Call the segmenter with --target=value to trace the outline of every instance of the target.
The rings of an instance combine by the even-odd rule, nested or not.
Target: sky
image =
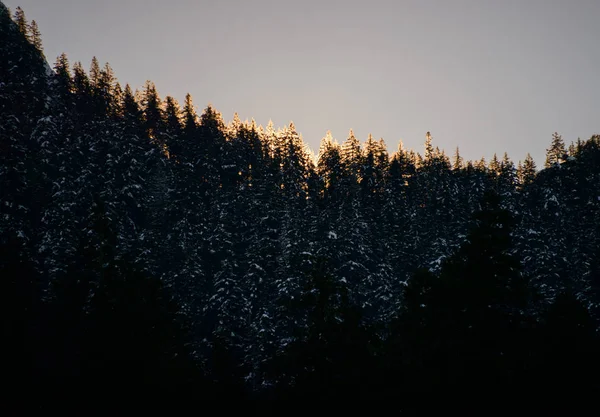
[[[541,168],[554,131],[560,133],[567,143],[600,133],[600,49],[599,0],[217,0],[2,0],[13,10],[20,5],[29,20],[35,19],[41,30],[46,55],[51,63],[64,51],[72,62],[81,61],[87,69],[93,55],[102,63],[109,61],[121,83],[140,88],[147,79],[155,82],[161,96],[172,95],[181,102],[189,91],[200,112],[209,102],[230,121],[236,111],[243,120],[252,118],[264,126],[271,118],[277,127],[293,121],[306,142],[315,150],[328,129],[339,142],[346,140],[350,127],[363,142],[370,132],[376,138],[384,138],[391,153],[402,139],[405,146],[422,153],[427,130],[433,135],[433,143],[451,155],[457,146],[466,159],[477,159],[507,152],[516,163],[530,153]]]

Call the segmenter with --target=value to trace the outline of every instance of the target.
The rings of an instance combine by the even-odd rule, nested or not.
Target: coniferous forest
[[[5,414],[119,415],[166,410],[172,415],[209,412],[211,403],[221,412],[240,411],[252,415],[330,410],[387,409],[390,415],[427,415],[436,411],[485,415],[509,411],[539,414],[562,407],[597,406],[600,389],[600,135],[567,144],[557,132],[550,138],[544,167],[537,167],[529,155],[516,164],[506,155],[475,161],[462,160],[458,149],[449,157],[427,132],[423,153],[398,147],[390,153],[382,139],[361,141],[351,132],[340,145],[328,133],[315,156],[308,150],[292,123],[282,129],[234,119],[227,123],[211,105],[198,114],[189,94],[181,107],[173,97],[161,97],[152,81],[137,91],[119,84],[111,67],[93,59],[89,70],[61,55],[52,66],[47,64],[38,27],[19,9],[12,13],[0,2],[0,292],[3,322],[2,367]]]

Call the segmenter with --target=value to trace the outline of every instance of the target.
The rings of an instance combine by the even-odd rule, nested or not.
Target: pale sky
[[[328,129],[342,143],[351,127],[363,142],[369,133],[384,138],[391,152],[401,139],[406,146],[422,153],[426,131],[431,131],[434,143],[451,155],[457,145],[466,159],[490,158],[492,154],[507,151],[515,163],[530,152],[541,168],[553,131],[561,133],[566,142],[600,133],[600,24],[600,0],[296,0],[3,0],[13,11],[20,4],[29,20],[35,19],[42,32],[45,51],[51,65],[59,54],[65,51],[72,62],[82,61],[87,69],[93,55],[112,65],[120,82],[140,88],[147,78],[155,82],[161,96],[172,95],[181,102],[189,91],[200,111],[210,102],[230,120],[236,110],[242,119],[254,117],[263,126],[271,119],[280,127],[293,120],[304,139],[315,150]]]

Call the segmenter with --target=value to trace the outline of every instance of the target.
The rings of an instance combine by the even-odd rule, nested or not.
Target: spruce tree
[[[122,105],[124,93],[123,89],[120,83],[117,81],[114,86],[112,94],[111,113],[112,118],[123,118]]]
[[[120,111],[123,115],[124,120],[127,122],[127,126],[131,129],[139,130],[139,134],[142,134],[143,122],[143,113],[138,104],[133,93],[129,84],[127,84],[124,91],[122,96],[121,109]]]
[[[495,152],[489,164],[488,168],[490,175],[495,178],[495,177],[499,175],[500,171],[500,168],[501,164]]]
[[[54,79],[54,83],[56,87],[57,94],[63,103],[68,106],[73,87],[73,81],[71,76],[71,72],[70,65],[67,55],[63,52],[57,59],[54,66],[54,70],[56,74]]]
[[[357,182],[361,175],[362,159],[362,152],[359,141],[354,134],[353,130],[350,130],[348,137],[341,147],[341,154],[342,160],[345,166],[345,177],[352,178]]]
[[[107,63],[100,71],[95,84],[93,81],[94,76],[92,76],[92,82],[94,98],[97,108],[97,113],[105,117],[112,117],[116,115],[118,105],[118,102],[114,94],[117,82],[112,67]]]
[[[459,149],[459,147],[456,147],[452,167],[453,170],[458,171],[463,168],[464,161],[460,154]]]
[[[496,189],[502,198],[504,206],[513,212],[516,207],[515,205],[516,191],[518,183],[517,172],[513,162],[509,158],[507,153],[504,153],[503,159],[500,163],[499,171],[496,180]]]
[[[155,84],[148,80],[145,84],[142,99],[142,107],[144,114],[145,127],[147,134],[154,142],[158,143],[161,147],[165,145],[165,139],[164,135],[165,125],[164,112],[162,108],[162,102],[158,94]]]
[[[93,101],[92,86],[89,78],[80,62],[76,62],[73,67],[73,87],[75,106],[77,113],[77,121],[79,124],[83,124],[93,119],[95,107],[92,105]]]
[[[166,144],[169,149],[171,148],[173,143],[179,140],[182,133],[181,116],[181,110],[177,101],[171,96],[167,96],[165,103],[165,131],[166,139],[165,137]]]
[[[94,56],[92,59],[89,72],[90,86],[91,84],[92,91],[97,91],[99,87],[100,77],[101,72],[100,65],[98,59]]]
[[[432,158],[434,153],[434,150],[432,144],[432,136],[429,130],[426,134],[426,138],[424,150],[424,156],[426,160]]]
[[[529,153],[528,153],[524,161],[521,166],[517,171],[517,175],[519,180],[520,187],[525,187],[529,185],[534,181],[536,174],[536,166],[535,162]]]
[[[477,161],[474,165],[476,169],[477,169],[481,172],[485,172],[484,173],[488,171],[486,162],[485,157],[482,157],[481,159]]]
[[[565,144],[562,138],[563,137],[556,132],[552,136],[552,141],[550,146],[551,147],[547,149],[545,167],[549,168],[558,164],[565,160],[566,154]]]
[[[386,197],[383,210],[386,216],[383,224],[387,234],[385,242],[388,246],[387,251],[388,259],[398,283],[404,280],[412,269],[411,264],[418,262],[413,256],[407,255],[408,248],[415,243],[411,237],[414,224],[410,220],[414,212],[410,199],[410,184],[414,179],[416,168],[412,159],[407,150],[403,148],[402,142],[400,142],[397,151],[393,156],[389,167],[385,193]],[[394,290],[396,294],[399,289],[399,284],[396,284]]]
[[[335,205],[335,198],[338,192],[341,171],[342,167],[341,150],[339,145],[333,138],[329,130],[326,135],[321,141],[317,162],[317,172],[320,178],[323,189],[323,196],[331,205]]]
[[[29,26],[24,12],[21,7],[17,7],[15,11],[13,19],[17,25],[18,30],[27,40],[31,42],[31,38],[29,30]]]
[[[43,54],[43,48],[42,44],[41,33],[35,20],[32,20],[30,25],[29,28],[30,40],[33,45],[40,53],[41,54]]]
[[[183,124],[186,134],[190,134],[194,132],[197,127],[198,121],[198,117],[193,103],[192,96],[188,93],[185,98],[185,102],[183,110],[183,117],[184,119]]]

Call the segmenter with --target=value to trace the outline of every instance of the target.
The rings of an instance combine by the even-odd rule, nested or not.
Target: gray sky
[[[82,61],[87,68],[93,55],[112,65],[121,83],[140,87],[147,78],[155,82],[161,95],[174,95],[181,103],[187,91],[191,93],[200,111],[210,101],[229,121],[236,110],[242,119],[253,118],[264,126],[270,118],[280,127],[292,120],[314,150],[328,129],[342,143],[351,127],[363,142],[369,133],[384,138],[390,151],[395,150],[401,138],[406,146],[422,153],[426,130],[432,132],[434,144],[452,154],[458,144],[464,157],[474,159],[506,151],[516,164],[529,151],[541,167],[554,130],[562,134],[567,143],[600,132],[600,24],[600,1],[596,0],[294,0],[2,0],[13,10],[20,4],[29,20],[35,19],[41,28],[46,55],[52,64],[56,56],[65,51],[72,62]]]

